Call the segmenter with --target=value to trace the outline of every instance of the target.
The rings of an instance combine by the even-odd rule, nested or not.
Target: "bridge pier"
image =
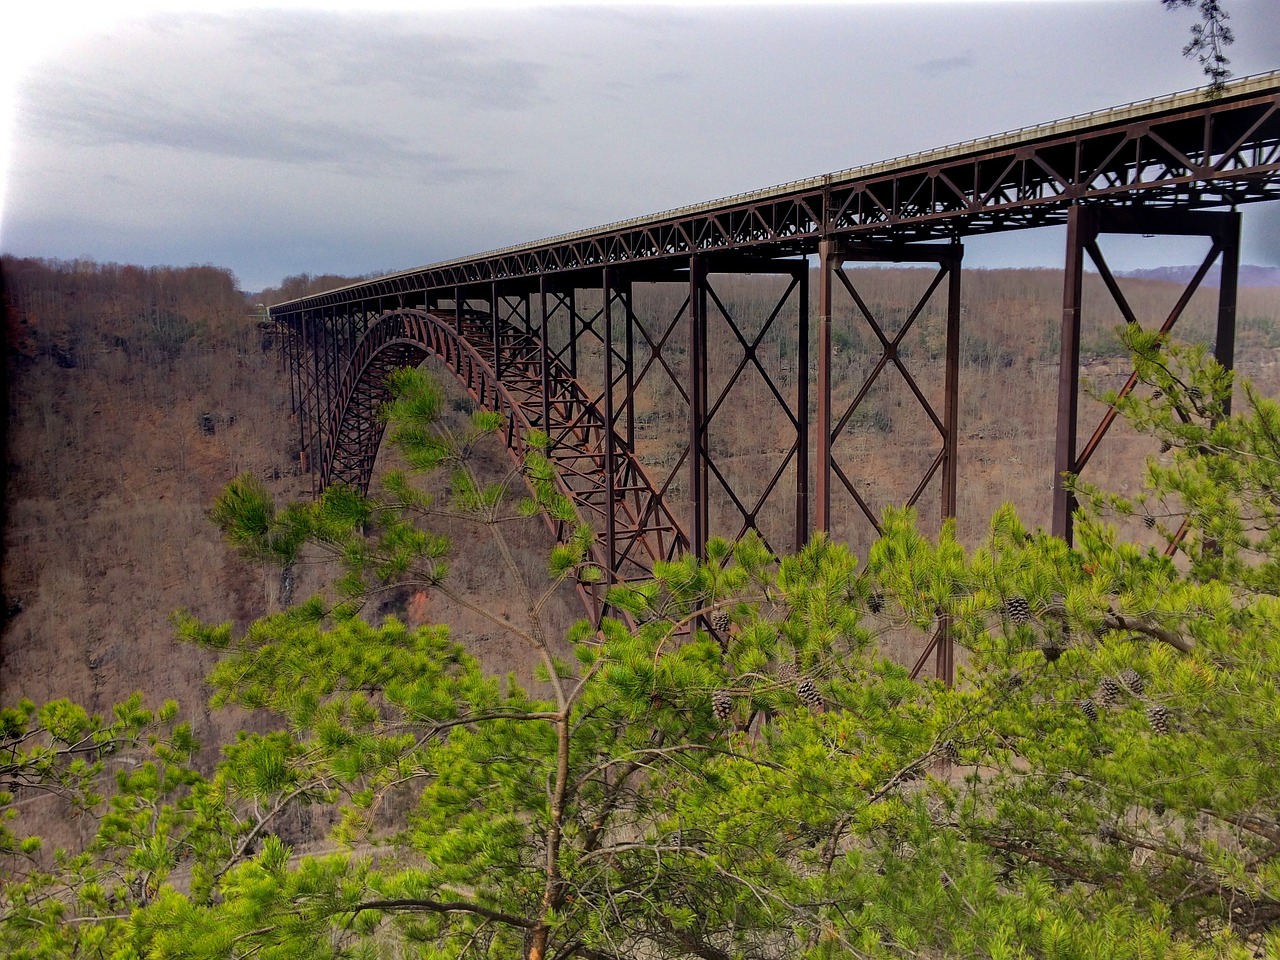
[[[690,317],[688,346],[689,406],[688,487],[691,510],[688,532],[691,550],[697,557],[704,557],[709,531],[708,437],[707,396],[707,266],[705,257],[695,255],[690,259],[688,300]]]
[[[512,455],[522,456],[530,429],[549,432],[565,492],[605,536],[599,562],[618,580],[640,579],[657,563],[692,548],[701,554],[713,533],[733,538],[756,528],[775,551],[801,546],[815,529],[854,540],[833,511],[833,500],[871,533],[880,528],[874,501],[917,504],[938,478],[939,518],[955,516],[957,495],[960,245],[954,238],[1060,224],[1068,225],[1055,448],[1053,531],[1070,538],[1073,503],[1061,476],[1085,469],[1116,415],[1109,411],[1083,447],[1077,444],[1083,275],[1086,254],[1095,263],[1122,316],[1136,323],[1097,246],[1104,233],[1209,236],[1213,248],[1159,331],[1167,334],[1214,262],[1222,263],[1215,352],[1225,366],[1233,362],[1239,215],[1203,211],[1280,198],[1280,73],[1235,82],[1213,100],[1189,92],[863,167],[353,284],[271,307],[295,376],[290,391],[304,469],[309,463],[317,491],[336,481],[367,486],[383,428],[375,415],[387,370],[435,355],[448,365],[474,398],[505,413]],[[896,448],[889,436],[871,455],[880,474],[919,483],[884,496],[846,452],[854,418],[890,367],[916,400],[893,407],[893,417],[938,433],[942,448]],[[850,262],[936,265],[930,285],[896,333],[870,307],[844,266]],[[732,285],[720,275],[761,272],[791,278],[762,327],[754,328],[759,302],[734,317]],[[870,342],[869,373],[845,410],[833,409],[837,375],[850,364],[832,362],[848,316],[863,343],[849,335],[850,354]],[[937,370],[938,337],[920,345],[929,357],[926,380],[902,340],[946,281],[943,369]],[[760,353],[780,313],[796,308],[795,353],[769,366]],[[816,381],[809,383],[809,261],[818,254]],[[953,668],[945,622],[915,667],[933,653],[937,675],[949,680]],[[724,403],[748,403],[753,417],[745,430],[716,418]],[[666,288],[650,319],[639,306],[650,282]],[[670,399],[677,412],[657,423],[653,407]],[[793,400],[787,399],[791,358],[799,361]],[[581,308],[598,290],[601,312],[591,317]],[[777,496],[795,470],[794,500]],[[481,321],[471,302],[484,301],[489,317]]]
[[[1158,330],[1162,339],[1172,330],[1211,267],[1221,259],[1215,346],[1215,359],[1226,368],[1233,368],[1241,218],[1239,212],[1195,211],[1073,204],[1068,213],[1056,432],[1052,533],[1071,541],[1073,533],[1073,514],[1076,504],[1065,482],[1066,475],[1079,475],[1085,468],[1118,414],[1109,408],[1083,447],[1078,446],[1081,329],[1083,309],[1083,276],[1086,253],[1095,266],[1115,306],[1128,324],[1141,324],[1123,294],[1098,244],[1102,234],[1157,236],[1199,236],[1211,239],[1210,249]],[[1138,384],[1134,373],[1120,390],[1120,396],[1127,396]]]
[[[878,515],[859,490],[852,473],[833,455],[836,441],[848,427],[882,373],[891,365],[896,368],[941,439],[940,449],[903,505],[915,506],[940,470],[939,518],[942,522],[956,515],[957,494],[959,335],[963,246],[957,241],[945,245],[877,243],[849,243],[837,238],[826,238],[819,245],[816,494],[815,532],[832,532],[832,494],[837,484],[851,497],[876,534],[882,532]],[[843,266],[850,262],[938,264],[938,270],[895,335],[889,336],[883,319],[877,318]],[[837,417],[833,409],[833,337],[834,303],[837,281],[880,344],[881,355],[847,408]],[[945,279],[947,283],[941,411],[940,415],[898,353],[904,337],[910,331]],[[919,675],[932,655],[935,675],[949,686],[954,681],[954,649],[949,626],[944,617],[914,663],[912,675]]]
[[[819,246],[819,298],[818,311],[816,497],[815,532],[832,532],[832,491],[843,488],[878,535],[881,530],[877,513],[860,491],[846,468],[834,457],[834,443],[849,426],[883,371],[892,365],[897,369],[922,410],[940,434],[941,447],[904,505],[915,506],[936,474],[941,471],[941,520],[955,516],[957,476],[956,472],[961,271],[963,248],[958,242],[945,245],[849,244],[829,238]],[[890,337],[883,320],[876,317],[843,266],[848,263],[937,263],[938,270],[896,334]],[[837,417],[832,407],[833,313],[837,280],[877,340],[881,351],[877,362],[847,408]],[[899,347],[943,281],[947,279],[944,377],[940,415],[899,356]]]

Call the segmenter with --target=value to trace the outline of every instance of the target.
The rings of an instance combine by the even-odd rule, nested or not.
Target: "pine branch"
[[[531,929],[536,925],[530,920],[464,901],[443,902],[427,899],[410,898],[369,901],[356,906],[351,912],[351,918],[346,925],[348,929],[361,912],[372,910],[391,912],[466,913],[482,917],[488,920],[527,930]]]
[[[1041,852],[1028,845],[986,836],[978,836],[978,841],[989,847],[1011,853],[1040,864],[1078,881],[1093,886],[1103,886],[1114,887],[1118,885],[1114,878],[1098,878],[1060,859]]]
[[[1103,621],[1105,625],[1112,629],[1119,630],[1129,630],[1147,636],[1165,643],[1181,652],[1189,654],[1196,648],[1193,642],[1163,628],[1144,622],[1127,618],[1120,615],[1111,610],[1104,616]]]

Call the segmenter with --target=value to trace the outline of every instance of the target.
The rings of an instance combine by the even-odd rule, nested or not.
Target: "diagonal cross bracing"
[[[633,455],[614,436],[611,483],[604,472],[605,450],[610,440],[604,416],[560,362],[552,360],[544,378],[544,353],[538,339],[501,329],[499,352],[505,376],[499,380],[484,344],[493,329],[492,317],[468,317],[460,326],[450,313],[409,308],[391,310],[375,317],[348,360],[324,433],[329,438],[322,459],[321,486],[342,482],[367,490],[384,426],[377,418],[378,408],[389,399],[386,377],[396,367],[415,366],[430,355],[446,363],[477,404],[507,415],[506,445],[514,458],[522,461],[532,431],[542,431],[556,438],[548,453],[556,465],[560,489],[575,502],[583,519],[600,529],[608,512],[614,529],[613,558],[598,542],[594,559],[616,581],[651,577],[654,562],[676,558],[688,546],[681,531]],[[597,615],[603,599],[598,589],[585,583],[579,587]],[[543,407],[543,381],[551,383],[552,401]],[[551,411],[551,421],[544,420],[544,409]]]
[[[1229,363],[1233,342],[1239,215],[1209,211],[1280,198],[1280,71],[1235,82],[1217,99],[1187,92],[377,278],[271,307],[284,355],[294,371],[291,393],[303,468],[312,470],[318,488],[335,481],[367,486],[383,430],[377,416],[387,371],[435,355],[447,364],[477,402],[508,414],[507,446],[518,454],[530,429],[548,433],[566,491],[602,535],[599,561],[615,580],[642,577],[657,561],[760,526],[762,511],[776,511],[788,473],[795,482],[795,544],[831,527],[832,488],[852,499],[860,515],[876,525],[861,463],[839,460],[834,446],[869,391],[900,382],[912,396],[930,444],[910,503],[939,481],[941,516],[954,516],[956,503],[961,241],[966,236],[1060,224],[1068,226],[1055,474],[1054,530],[1069,537],[1071,501],[1060,475],[1084,469],[1114,418],[1110,412],[1081,449],[1076,434],[1079,366],[1080,272],[1086,256],[1095,264],[1124,319],[1136,322],[1095,241],[1100,232],[1214,236],[1215,244],[1184,300],[1215,261],[1223,266],[1216,354]],[[867,305],[843,267],[848,260],[937,264],[935,281],[896,335]],[[832,297],[847,296],[873,338],[874,367],[848,410],[832,412]],[[747,383],[769,424],[771,459],[745,481],[718,418]],[[791,274],[792,282],[761,331],[746,333],[720,288],[720,274]],[[932,381],[898,354],[903,335],[946,278],[945,369]],[[795,399],[783,371],[771,372],[761,363],[761,343],[791,295],[797,303]],[[637,397],[662,392],[678,407],[657,444],[651,414]],[[636,289],[651,284],[685,292],[648,315],[637,306]],[[940,629],[915,666],[934,652],[939,677],[950,677],[950,646]],[[810,319],[807,288],[815,265],[819,284],[818,316]],[[809,319],[817,320],[816,355],[810,358]],[[1163,335],[1177,320],[1179,305],[1160,328]]]

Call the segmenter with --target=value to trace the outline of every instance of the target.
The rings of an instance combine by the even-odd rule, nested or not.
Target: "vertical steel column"
[[[547,305],[548,285],[546,275],[539,275],[539,290],[541,317],[540,327],[541,409],[542,422],[541,428],[548,438],[548,451],[550,448],[551,427],[550,414],[550,352],[548,344],[548,314]]]
[[[300,384],[292,324],[287,321],[276,320],[277,330],[285,337],[284,346],[286,353],[286,361],[289,367],[290,381],[290,410],[292,415],[296,416],[298,409],[298,400],[297,395]]]
[[[309,311],[308,318],[309,331],[311,339],[311,352],[308,371],[311,379],[311,404],[308,411],[309,423],[308,457],[313,480],[313,488],[319,489],[318,485],[323,484],[323,456],[320,413],[323,390],[321,378],[322,370],[323,332],[322,327],[322,309]]]
[[[283,372],[286,362],[286,353],[283,341],[279,335],[280,332],[279,325],[272,322],[269,312],[264,312],[263,316],[259,318],[259,325],[264,322],[272,323],[273,337],[276,359],[276,370],[277,374]]]
[[[299,456],[298,460],[300,472],[307,472],[306,455],[307,445],[305,419],[305,384],[303,362],[305,354],[305,328],[301,311],[290,314],[290,324],[295,324],[294,333],[296,337],[292,355],[297,388],[297,398],[294,410],[299,429]]]
[[[957,508],[958,474],[960,323],[961,299],[961,266],[963,248],[957,240],[950,249],[951,257],[946,261],[948,268],[948,296],[943,416],[944,436],[944,455],[941,498],[941,513],[943,521],[956,516]],[[954,645],[949,618],[944,617],[939,626],[935,655],[935,676],[949,687],[954,684]]]
[[[819,244],[819,270],[817,403],[816,500],[815,532],[827,533],[830,528],[832,464],[831,408],[831,333],[833,290],[833,277],[839,257],[838,241],[824,238]]]
[[[943,414],[945,458],[943,465],[941,514],[943,520],[956,516],[958,481],[958,437],[960,334],[961,286],[961,261],[963,254],[963,247],[957,242],[952,248],[954,254],[948,262],[948,302],[944,383],[944,410]]]
[[[568,293],[569,323],[569,366],[571,378],[577,379],[578,373],[577,342],[580,331],[580,325],[576,307],[576,287],[571,287]]]
[[[322,404],[321,362],[322,342],[322,332],[320,327],[319,310],[308,311],[307,322],[311,350],[308,360],[308,371],[311,381],[309,385],[311,401],[307,411],[308,421],[308,460],[313,479],[313,487],[318,493],[319,485],[323,483],[322,469],[323,455],[321,444],[319,410]]]
[[[615,514],[617,503],[615,452],[614,405],[614,353],[612,345],[613,328],[612,323],[613,270],[605,266],[602,279],[603,317],[605,346],[604,357],[604,459],[603,466],[606,486],[605,527],[606,584],[613,583],[616,564],[616,543]]]
[[[334,307],[330,307],[322,313],[323,368],[324,404],[318,404],[317,421],[320,441],[321,471],[322,482],[328,487],[331,477],[331,460],[329,442],[328,416],[335,403],[333,380],[333,351]]]
[[[1069,209],[1060,346],[1060,362],[1055,454],[1054,496],[1051,533],[1071,542],[1074,500],[1067,488],[1063,475],[1076,472],[1081,312],[1085,247],[1096,239],[1098,218],[1090,208],[1075,204]]]
[[[689,425],[690,429],[689,464],[689,477],[691,512],[690,533],[690,549],[697,558],[704,558],[709,523],[708,476],[705,453],[707,394],[706,320],[707,306],[706,288],[707,270],[705,258],[695,254],[690,259],[689,283],[690,317],[689,361],[690,395]]]
[[[336,456],[337,431],[332,416],[341,402],[340,392],[341,388],[341,371],[343,359],[341,330],[350,319],[346,316],[346,307],[340,308],[336,305],[331,312],[331,325],[330,334],[331,354],[329,372],[332,384],[331,391],[331,398],[326,410],[326,422],[328,437],[326,444],[327,460],[333,460]]]
[[[490,300],[491,329],[492,343],[492,360],[495,377],[501,381],[502,373],[500,346],[500,329],[498,283],[491,283]]]
[[[806,543],[810,533],[808,476],[809,472],[809,382],[809,294],[810,272],[807,256],[797,274],[799,282],[798,298],[796,401],[797,427],[795,550],[800,551]]]
[[[635,375],[633,289],[630,279],[621,282],[619,286],[625,307],[625,347],[626,387],[625,394],[626,420],[625,439],[628,449],[634,453],[635,449]]]
[[[1226,226],[1221,235],[1222,256],[1215,350],[1215,358],[1225,369],[1234,370],[1234,364],[1240,245],[1241,215],[1233,210],[1226,218]],[[1223,406],[1223,416],[1229,416],[1231,411],[1231,397],[1227,396]]]
[[[301,473],[310,473],[309,465],[304,395],[305,385],[303,366],[305,351],[305,329],[301,312],[290,314],[290,350],[293,382],[296,386],[296,398],[293,404],[293,414],[298,425],[299,437],[299,448],[298,465]]]
[[[299,387],[299,407],[298,416],[301,439],[301,464],[304,472],[310,474],[313,455],[311,412],[308,397],[310,387],[311,371],[308,366],[311,338],[305,311],[300,311],[297,315],[300,342],[298,355]],[[314,358],[310,358],[310,362],[314,364]]]
[[[462,303],[462,292],[460,286],[455,286],[454,292],[455,306],[455,330],[460,338],[462,335],[462,314],[463,310]]]

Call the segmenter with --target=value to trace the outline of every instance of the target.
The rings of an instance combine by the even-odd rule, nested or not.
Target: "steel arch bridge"
[[[1208,237],[1209,251],[1159,330],[1169,332],[1212,267],[1220,269],[1215,352],[1220,363],[1233,365],[1241,205],[1280,198],[1280,71],[1234,82],[1217,98],[1190,91],[719,200],[381,277],[274,306],[270,309],[288,363],[303,462],[319,489],[340,482],[367,490],[383,429],[377,418],[388,372],[433,356],[444,362],[478,404],[506,415],[508,449],[519,458],[533,429],[548,433],[562,488],[600,535],[595,558],[613,583],[646,577],[655,562],[690,550],[701,555],[709,538],[759,530],[774,549],[799,548],[813,532],[833,529],[832,498],[847,502],[875,530],[879,521],[856,463],[837,450],[876,390],[895,377],[911,395],[924,436],[903,500],[914,505],[930,490],[944,518],[956,513],[962,257],[965,237],[1056,224],[1067,228],[1058,385],[1052,530],[1070,538],[1073,502],[1061,476],[1085,469],[1112,423],[1109,412],[1081,446],[1078,422],[1083,271],[1090,260],[1126,321],[1139,323],[1108,265],[1099,241],[1111,233]],[[907,262],[934,267],[921,299],[902,316],[877,315],[849,264]],[[730,408],[742,405],[747,383],[761,451],[746,479],[715,440]],[[852,402],[833,405],[842,312],[852,317],[870,348]],[[941,370],[914,367],[903,340],[930,315],[939,319]],[[660,455],[654,451],[652,396],[660,394],[675,406],[679,447]],[[731,288],[741,273],[772,277],[768,303],[753,308],[763,319],[748,320]],[[951,646],[941,631],[920,652],[917,671],[932,657],[939,677],[952,677]],[[781,367],[765,354],[778,346],[781,329],[795,354]],[[600,594],[586,598],[595,615],[601,612]]]

